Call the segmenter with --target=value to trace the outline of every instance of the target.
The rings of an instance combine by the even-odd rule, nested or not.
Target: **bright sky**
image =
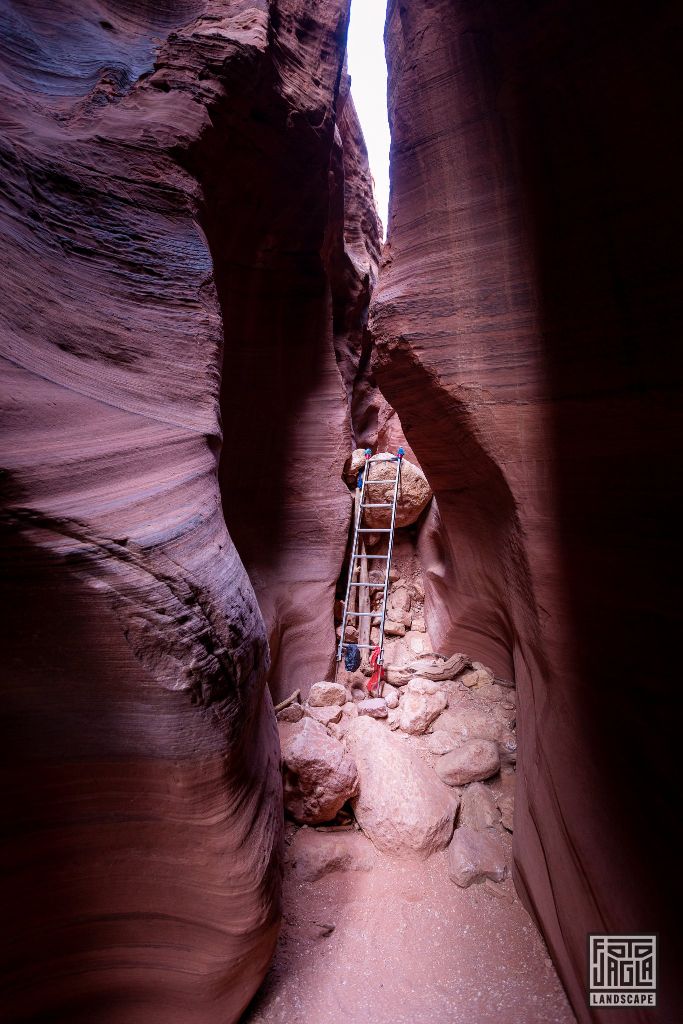
[[[374,179],[376,203],[386,236],[389,193],[389,154],[390,140],[387,111],[387,75],[383,37],[387,0],[352,0],[348,44],[348,67],[352,82],[352,95],[361,124],[367,146],[371,171]]]

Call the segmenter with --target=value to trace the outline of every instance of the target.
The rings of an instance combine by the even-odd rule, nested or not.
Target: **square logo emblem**
[[[589,1005],[595,1007],[639,1006],[656,1007],[657,961],[657,935],[612,935],[590,934],[588,938],[588,973]]]

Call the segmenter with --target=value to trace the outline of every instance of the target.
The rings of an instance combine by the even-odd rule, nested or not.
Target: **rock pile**
[[[405,634],[384,646],[389,678],[381,696],[368,695],[363,670],[351,674],[340,670],[338,682],[315,682],[304,704],[292,703],[278,711],[286,808],[294,822],[340,828],[338,814],[345,815],[348,840],[312,840],[322,848],[305,855],[297,845],[299,861],[322,859],[330,870],[366,869],[372,860],[369,849],[388,855],[427,857],[447,848],[448,876],[461,887],[486,879],[499,882],[507,875],[507,833],[512,832],[516,749],[515,687],[463,653],[446,657],[428,652],[429,639],[421,615],[421,587],[394,575],[389,606]],[[415,634],[425,643],[418,655],[411,643]],[[353,864],[355,850],[363,851],[362,867]],[[305,870],[311,878],[319,869],[309,865]]]

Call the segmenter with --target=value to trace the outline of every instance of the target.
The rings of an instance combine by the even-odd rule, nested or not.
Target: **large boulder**
[[[426,857],[447,845],[451,837],[459,799],[445,789],[428,766],[408,744],[379,723],[369,718],[358,718],[351,721],[346,740],[357,766],[360,784],[359,792],[353,803],[357,821],[378,849],[396,855],[416,855]]]
[[[423,735],[431,724],[447,707],[448,699],[438,683],[417,677],[410,681],[407,685],[400,703],[400,727],[403,732],[415,735]]]
[[[494,829],[476,830],[466,826],[457,829],[448,850],[448,871],[450,879],[461,887],[467,887],[474,882],[488,878],[496,882],[503,881],[507,871],[504,851],[500,838],[500,833]]]
[[[355,763],[340,741],[329,735],[323,725],[306,716],[301,722],[281,728],[281,744],[285,807],[295,820],[302,823],[315,824],[332,820],[345,802],[356,794],[358,787],[358,776]]]
[[[445,754],[437,761],[435,769],[440,779],[448,785],[459,786],[486,779],[498,772],[500,767],[500,759],[497,745],[489,740],[479,739],[473,739],[466,742],[454,750]]]
[[[451,701],[451,707],[439,717],[438,727],[453,736],[464,739],[471,739],[476,738],[485,739],[498,743],[502,741],[506,732],[503,724],[498,716],[489,708],[476,706],[454,706]]]
[[[414,523],[432,498],[432,491],[422,470],[403,457],[401,468],[401,478],[396,513],[396,527],[405,527]],[[371,459],[370,479],[386,481],[383,485],[373,485],[366,489],[367,499],[373,503],[387,503],[392,502],[397,461],[381,461],[391,458],[390,453],[379,453]],[[364,525],[374,528],[384,528],[390,525],[391,509],[368,509],[364,514]],[[356,482],[358,473],[366,463],[363,450],[359,449],[354,451],[346,478],[353,486]]]

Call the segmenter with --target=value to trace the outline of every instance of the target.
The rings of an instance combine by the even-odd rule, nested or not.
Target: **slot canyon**
[[[681,600],[676,555],[681,437],[681,162],[674,139],[680,115],[680,14],[675,4],[574,0],[389,0],[385,25],[392,185],[386,239],[374,204],[372,177],[345,56],[350,0],[0,0],[2,368],[3,890],[2,1024],[361,1024],[571,1024],[676,1024],[683,1016],[678,956],[675,677]],[[338,640],[378,637],[375,617],[346,634],[339,605],[353,571],[349,555],[363,451],[406,454],[389,596],[385,690],[367,694],[368,658],[355,673],[335,663]],[[589,1006],[588,935],[657,936],[657,1006]],[[382,551],[378,533],[363,552]]]

